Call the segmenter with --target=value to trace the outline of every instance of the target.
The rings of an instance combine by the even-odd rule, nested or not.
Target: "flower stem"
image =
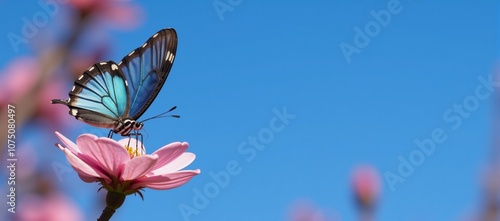
[[[116,210],[109,207],[105,207],[105,208],[102,213],[100,217],[96,220],[99,221],[109,221],[112,216],[115,212]]]
[[[106,206],[101,215],[97,220],[98,221],[109,221],[112,216],[115,212],[123,203],[125,199],[126,195],[125,195],[121,193],[112,191],[108,191],[107,195],[106,196]]]

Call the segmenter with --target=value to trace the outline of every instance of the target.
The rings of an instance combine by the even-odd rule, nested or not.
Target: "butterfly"
[[[137,133],[145,125],[137,120],[148,108],[157,96],[168,76],[175,58],[178,38],[175,29],[169,28],[161,30],[148,39],[144,44],[128,54],[117,64],[113,61],[107,61],[96,63],[86,70],[74,83],[67,100],[57,99],[50,100],[54,104],[63,104],[69,107],[69,114],[81,121],[93,126],[112,129],[107,137],[112,137],[112,132],[125,136],[130,136],[133,130]],[[176,108],[175,106],[166,113]]]

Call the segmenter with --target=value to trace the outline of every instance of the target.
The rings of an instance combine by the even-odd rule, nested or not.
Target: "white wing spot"
[[[128,83],[127,80],[124,80],[125,85],[128,87]]]
[[[165,56],[165,61],[168,61],[172,63],[174,58],[174,54],[169,51],[168,50],[166,57]]]
[[[118,70],[118,66],[116,64],[112,64],[111,69],[114,70]]]
[[[77,87],[73,86],[71,91],[73,92],[76,88]]]
[[[98,64],[103,65],[107,64],[107,62],[101,62]]]
[[[79,80],[81,80],[84,76],[85,75],[81,75],[78,79]]]
[[[147,46],[147,42],[143,44],[142,47],[143,48]]]
[[[167,56],[166,54],[165,61],[167,61],[168,60],[171,54],[171,52],[169,51],[167,51]]]
[[[132,56],[130,55],[134,54],[135,51],[133,51],[129,53],[128,56]]]
[[[92,66],[92,67],[88,69],[88,71],[92,71],[94,68],[94,66]],[[82,76],[83,76],[83,75],[82,74]]]
[[[154,38],[158,36],[158,33],[156,33],[156,34],[152,36]]]
[[[71,109],[71,113],[69,113],[73,116],[76,116],[78,114],[78,110],[74,109]]]
[[[120,61],[118,65],[120,66],[122,63],[122,61]]]

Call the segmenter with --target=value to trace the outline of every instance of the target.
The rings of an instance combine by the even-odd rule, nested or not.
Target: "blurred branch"
[[[32,76],[37,78],[35,85],[25,94],[25,96],[11,104],[15,106],[16,116],[15,114],[16,126],[16,138],[19,139],[19,135],[22,128],[33,116],[36,110],[36,102],[34,102],[34,98],[40,94],[43,87],[51,78],[58,68],[65,64],[71,53],[71,50],[77,41],[87,23],[87,17],[84,13],[79,15],[78,20],[66,42],[59,45],[52,50],[44,51],[38,55],[38,60],[40,67],[40,74]],[[5,151],[7,139],[7,122],[8,118],[7,113],[7,107],[5,106],[0,109],[0,122],[2,122],[2,126],[0,129],[1,155],[8,153]],[[47,102],[51,102],[48,99]]]

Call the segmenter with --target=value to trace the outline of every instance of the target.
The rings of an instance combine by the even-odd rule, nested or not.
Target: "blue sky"
[[[115,215],[116,220],[184,220],[178,208],[181,204],[192,206],[196,191],[213,185],[214,181],[210,174],[226,170],[228,163],[238,171],[224,187],[219,186],[217,194],[189,220],[285,220],[292,202],[304,199],[314,202],[318,207],[345,220],[354,220],[356,215],[349,184],[350,171],[358,164],[372,164],[381,172],[383,188],[377,216],[379,220],[457,220],[480,209],[481,199],[480,178],[487,161],[492,141],[493,93],[481,82],[492,74],[498,58],[498,3],[494,1],[431,1],[391,0],[366,3],[347,1],[317,1],[280,3],[265,1],[220,1],[233,9],[219,14],[214,7],[214,1],[192,2],[181,1],[139,2],[145,11],[144,25],[132,31],[112,31],[113,42],[109,59],[117,61],[157,31],[166,27],[176,28],[179,38],[177,57],[169,78],[145,117],[156,115],[177,104],[180,119],[158,119],[146,122],[146,145],[149,153],[171,141],[187,141],[197,158],[190,168],[200,168],[202,173],[184,186],[170,191],[146,190],[145,201],[131,195]],[[4,66],[16,56],[29,53],[27,46],[15,53],[6,36],[10,32],[19,32],[23,17],[30,17],[41,8],[36,2],[0,1],[1,41],[0,65]],[[435,150],[421,160],[404,182],[390,185],[383,176],[386,172],[397,174],[401,158],[409,161],[419,149],[415,142],[434,137],[442,142],[436,142]],[[95,217],[99,211],[91,211],[96,185],[83,184],[74,174],[64,179],[62,185],[67,187],[81,207],[91,212],[89,218]],[[260,135],[266,143],[262,151],[244,142]],[[384,26],[371,14],[393,11]],[[339,47],[343,43],[356,47],[359,52],[346,56]],[[276,113],[285,110],[294,117],[282,121]],[[284,125],[270,136],[271,122]],[[356,27],[368,36],[364,39],[357,39]],[[72,140],[83,131],[97,131],[82,126],[83,130],[73,133]],[[61,155],[60,162],[66,164],[62,153],[54,149],[52,154]],[[356,39],[367,43],[356,45]],[[228,2],[240,3],[231,7]]]

